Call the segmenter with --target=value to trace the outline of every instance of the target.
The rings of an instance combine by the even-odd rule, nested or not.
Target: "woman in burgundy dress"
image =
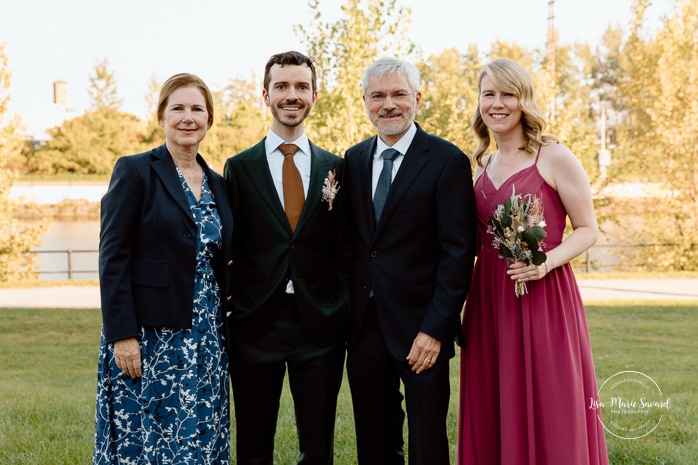
[[[474,116],[473,130],[479,143],[476,153],[475,188],[481,244],[463,321],[466,345],[462,352],[458,453],[458,465],[559,465],[563,464],[586,465],[608,464],[603,427],[597,416],[598,411],[589,409],[589,398],[598,399],[598,393],[584,308],[569,261],[581,254],[596,242],[598,231],[588,177],[575,155],[554,137],[542,133],[546,123],[534,98],[532,79],[522,65],[507,59],[498,59],[485,66],[479,78],[479,104]],[[494,236],[487,231],[488,218],[514,191],[518,194],[533,194],[543,205],[547,236],[541,245],[548,259],[539,266],[507,262],[493,244]],[[517,281],[526,283],[527,293],[517,297],[514,287]],[[563,240],[566,217],[570,219],[573,231]],[[486,156],[491,134],[498,150]]]

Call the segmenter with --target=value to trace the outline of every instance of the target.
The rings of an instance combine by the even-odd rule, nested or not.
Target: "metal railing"
[[[588,250],[579,257],[572,261],[573,268],[579,272],[595,272],[628,271],[634,268],[632,256],[643,249],[659,247],[674,247],[674,244],[598,244]],[[96,267],[97,257],[95,257],[95,269],[75,268],[75,255],[86,254],[99,254],[97,249],[64,249],[62,250],[37,250],[30,252],[38,255],[51,254],[64,254],[66,258],[66,268],[61,269],[39,270],[40,276],[46,275],[67,274],[68,280],[75,279],[75,275],[98,274]],[[626,249],[632,249],[634,253],[628,253]],[[653,266],[644,265],[651,270]]]
[[[61,250],[36,250],[29,252],[40,256],[47,254],[62,254],[66,256],[66,268],[62,269],[39,270],[39,276],[44,275],[67,274],[69,280],[73,280],[76,274],[94,274],[98,273],[98,269],[86,269],[80,268],[76,269],[75,262],[75,256],[82,254],[98,254],[99,251],[95,249],[65,249]]]

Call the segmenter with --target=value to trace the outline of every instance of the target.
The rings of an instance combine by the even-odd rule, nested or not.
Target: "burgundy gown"
[[[507,264],[492,244],[493,235],[486,233],[487,220],[497,206],[511,196],[514,185],[518,194],[532,193],[542,199],[547,235],[543,249],[550,250],[561,244],[567,214],[556,191],[545,182],[538,170],[537,163],[513,175],[497,189],[484,171],[475,183],[478,220],[481,244],[463,320],[466,345],[461,354],[461,378],[458,447],[458,465],[587,465],[608,464],[603,426],[596,417],[597,411],[589,409],[590,398],[599,399],[588,329],[582,300],[570,265],[566,264],[553,270],[541,280],[527,283],[528,293],[516,298],[514,283],[506,274]]]

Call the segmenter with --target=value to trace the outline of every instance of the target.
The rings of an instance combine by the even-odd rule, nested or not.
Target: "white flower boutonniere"
[[[335,175],[335,170],[331,170],[333,171],[328,171],[328,175],[324,181],[322,192],[322,201],[330,203],[328,210],[331,211],[333,206],[333,202],[337,193],[340,188],[339,184],[336,180]]]

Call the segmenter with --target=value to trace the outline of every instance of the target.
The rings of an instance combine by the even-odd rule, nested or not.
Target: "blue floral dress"
[[[192,214],[198,228],[196,269],[192,329],[142,327],[139,334],[143,365],[141,378],[133,379],[122,373],[114,361],[113,344],[105,344],[102,334],[99,359],[95,443],[93,464],[146,465],[161,464],[194,465],[229,465],[230,424],[229,419],[228,360],[224,345],[220,293],[211,265],[214,251],[222,247],[221,222],[205,174],[198,202],[180,173],[180,179],[189,201]]]

